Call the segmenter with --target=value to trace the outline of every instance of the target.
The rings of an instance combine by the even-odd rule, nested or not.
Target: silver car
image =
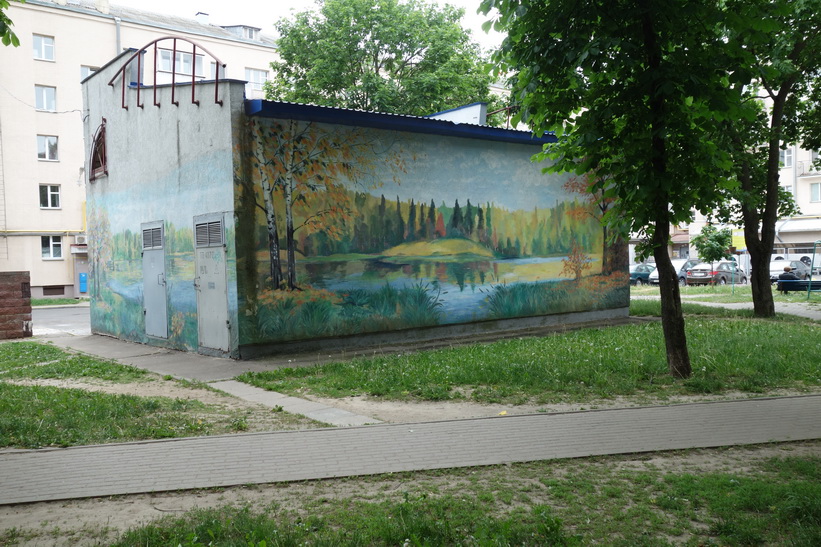
[[[687,269],[699,264],[701,261],[697,259],[672,259],[673,268],[678,272],[679,285],[684,286],[686,283],[686,275]],[[658,268],[649,275],[648,281],[650,284],[657,285],[660,283],[659,279]]]

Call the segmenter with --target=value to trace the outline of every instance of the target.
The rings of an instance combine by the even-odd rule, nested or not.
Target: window
[[[810,202],[821,202],[821,183],[812,183],[810,186]]]
[[[61,236],[41,236],[41,242],[42,258],[47,259],[58,259],[62,258],[62,245]]]
[[[252,27],[243,27],[243,37],[250,40],[259,40],[259,29]]]
[[[48,111],[56,111],[56,88],[48,86],[35,85],[35,105],[37,110]]]
[[[177,75],[183,75],[192,76],[192,61],[193,55],[190,53],[176,51],[175,56],[175,62],[173,68]],[[161,49],[159,52],[160,57],[159,62],[159,70],[165,72],[172,72],[172,50]],[[196,55],[196,77],[204,77],[203,62],[203,55]]]
[[[249,82],[246,86],[246,92],[249,90],[256,90],[260,91],[263,90],[263,84],[268,78],[268,71],[250,68],[245,68],[245,79]]]
[[[37,135],[37,149],[38,159],[49,161],[58,161],[58,136]]]
[[[54,38],[49,36],[45,36],[34,34],[33,37],[33,50],[34,58],[40,60],[54,61],[55,57]]]
[[[788,168],[793,166],[793,150],[790,146],[790,148],[780,150],[779,161],[782,168]]]
[[[40,195],[40,207],[44,209],[55,209],[60,208],[60,185],[40,185],[39,189]]]
[[[85,79],[99,70],[99,67],[95,67],[82,65],[80,68],[80,75],[81,81]]]
[[[89,181],[93,181],[100,177],[108,174],[107,167],[106,139],[105,135],[106,121],[104,117],[101,124],[96,131],[92,141],[92,151],[90,161]]]

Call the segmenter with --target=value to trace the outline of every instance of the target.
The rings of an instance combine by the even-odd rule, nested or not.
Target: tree
[[[739,187],[731,196],[737,201],[744,227],[745,240],[751,261],[750,275],[755,316],[772,317],[775,311],[769,274],[769,265],[776,234],[775,226],[777,219],[795,212],[793,200],[779,185],[779,152],[784,143],[804,142],[805,147],[812,149],[821,145],[821,110],[818,106],[821,95],[821,62],[818,55],[821,44],[821,0],[732,0],[726,3],[728,30],[726,48],[730,64],[739,68],[735,84],[752,114],[745,117],[729,118],[725,135],[729,138],[736,162]]]
[[[723,259],[730,259],[732,256],[729,251],[732,241],[732,229],[726,228],[720,230],[710,224],[706,224],[702,229],[700,233],[692,238],[691,241],[698,251],[698,256],[704,261],[712,263]]]
[[[291,19],[281,19],[275,24],[280,35],[277,46],[281,61],[271,63],[274,76],[266,85],[266,96],[270,99],[402,114],[425,115],[474,102],[490,100],[489,87],[491,80],[482,68],[483,62],[479,46],[471,41],[469,33],[458,24],[464,11],[447,4],[441,7],[418,0],[319,0],[318,11],[299,12]]]
[[[0,40],[5,47],[11,45],[15,47],[18,47],[20,43],[18,38],[11,28],[13,24],[12,20],[8,17],[7,12],[10,5],[10,1],[16,1],[22,3],[26,0],[0,0]]]
[[[645,235],[649,244],[639,252],[654,255],[659,272],[663,327],[669,370],[674,377],[687,378],[691,372],[677,277],[667,252],[671,225],[689,221],[694,208],[706,213],[720,201],[720,190],[728,186],[730,164],[728,154],[715,144],[717,121],[738,114],[738,100],[729,84],[722,53],[724,45],[719,4],[708,0],[617,0],[482,0],[483,12],[498,8],[497,29],[508,31],[508,37],[494,56],[498,72],[513,73],[513,94],[522,107],[514,119],[527,121],[538,135],[553,129],[560,138],[554,145],[547,145],[541,157],[552,160],[551,172],[596,173],[592,189],[615,201],[602,219],[621,236],[633,232]]]

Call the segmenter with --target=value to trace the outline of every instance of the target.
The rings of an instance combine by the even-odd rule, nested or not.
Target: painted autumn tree
[[[609,275],[621,269],[623,265],[616,253],[625,246],[624,240],[619,234],[618,229],[613,237],[608,225],[604,220],[605,216],[612,206],[614,200],[612,196],[606,196],[603,187],[592,173],[587,173],[582,175],[575,175],[569,178],[563,186],[566,191],[581,196],[582,202],[581,206],[573,206],[568,210],[568,214],[576,218],[590,216],[602,225],[603,252],[602,257],[602,275]]]
[[[348,185],[377,186],[382,183],[377,175],[390,175],[405,170],[401,154],[392,152],[393,144],[377,141],[361,128],[325,128],[314,123],[291,120],[284,122],[254,120],[250,122],[251,137],[254,143],[250,152],[251,167],[255,170],[255,179],[239,181],[254,195],[254,204],[264,215],[268,239],[271,286],[275,289],[297,289],[296,270],[297,235],[300,229],[312,234],[321,231],[330,239],[340,238],[340,224],[353,219]],[[284,274],[281,253],[284,249],[286,255]]]
[[[105,284],[105,266],[112,257],[111,243],[113,240],[111,236],[110,225],[107,212],[103,209],[92,205],[88,211],[88,224],[87,228],[88,242],[89,266],[92,282],[92,294],[95,299],[101,298],[101,289]]]
[[[281,19],[276,25],[278,31],[277,52],[281,61],[271,63],[274,78],[266,84],[267,99],[308,103],[326,106],[415,115],[425,115],[479,101],[490,101],[489,85],[491,80],[484,70],[480,47],[471,41],[470,34],[459,25],[464,11],[449,5],[440,6],[418,0],[320,0],[316,10],[297,13],[290,19]]]
[[[708,212],[721,200],[720,190],[727,185],[731,165],[727,154],[716,145],[716,123],[740,112],[739,102],[729,85],[722,55],[724,41],[720,5],[709,0],[616,0],[482,0],[482,11],[499,10],[495,26],[509,35],[494,57],[499,73],[514,74],[512,94],[522,106],[515,119],[529,122],[538,135],[552,129],[560,139],[545,149],[544,157],[555,161],[550,172],[597,173],[593,189],[615,200],[603,219],[613,230],[646,234],[659,271],[663,327],[669,370],[674,377],[690,377],[691,370],[677,277],[667,251],[671,224],[689,222],[693,209]]]

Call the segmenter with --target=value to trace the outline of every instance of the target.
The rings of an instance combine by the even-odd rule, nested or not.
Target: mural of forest
[[[599,210],[574,180],[541,173],[542,167],[529,161],[540,146],[478,141],[300,121],[252,118],[245,138],[235,151],[242,165],[235,175],[237,230],[242,236],[237,243],[240,344],[254,344],[488,320],[623,307],[628,303],[627,275],[610,267]]]

